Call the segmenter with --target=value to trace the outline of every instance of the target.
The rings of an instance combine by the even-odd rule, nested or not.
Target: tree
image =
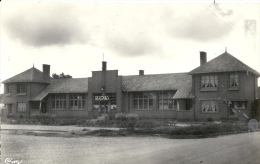
[[[70,75],[65,75],[63,72],[59,75],[58,75],[55,73],[52,74],[52,77],[55,79],[61,79],[72,78],[72,76]]]
[[[252,118],[254,118],[258,120],[259,122],[260,120],[260,99],[256,99],[256,101],[255,99],[252,105],[252,111],[251,109]]]

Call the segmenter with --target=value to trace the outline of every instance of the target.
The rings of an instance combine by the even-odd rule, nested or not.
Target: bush
[[[254,118],[259,121],[260,121],[260,99],[256,99],[256,101],[255,99],[252,105],[252,109],[251,112],[252,118]]]
[[[124,121],[126,120],[130,121],[128,120],[137,120],[138,118],[139,117],[135,114],[129,113],[118,113],[115,115],[115,119],[118,120]]]
[[[140,120],[136,122],[135,127],[138,128],[148,128],[146,129],[154,128],[160,126],[159,122],[156,120]]]
[[[129,113],[117,113],[115,116],[115,118],[117,126],[122,127],[128,128],[132,128],[135,127],[136,122],[138,118],[139,117],[135,114]]]
[[[55,114],[47,113],[35,113],[37,114],[32,114],[31,116],[36,119],[47,119],[54,118],[57,116]]]

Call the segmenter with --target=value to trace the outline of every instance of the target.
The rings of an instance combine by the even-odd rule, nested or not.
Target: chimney
[[[200,66],[206,63],[207,61],[207,53],[203,51],[200,51]]]
[[[106,69],[106,64],[107,64],[104,60],[102,63],[102,71],[106,71],[107,67]]]
[[[44,64],[43,65],[43,79],[47,81],[50,80],[50,65]]]
[[[139,75],[144,75],[144,70],[139,70]]]

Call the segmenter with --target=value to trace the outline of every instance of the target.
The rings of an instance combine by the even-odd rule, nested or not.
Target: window
[[[201,76],[201,88],[217,88],[218,86],[218,76]]]
[[[116,95],[117,97],[116,93],[107,93],[104,95],[101,94],[103,93],[93,93],[93,110],[98,109],[100,108],[98,107],[102,106],[101,103],[103,102],[107,102],[108,105],[110,102],[110,109],[108,109],[110,112],[111,108],[112,110],[116,110],[117,108],[117,99]],[[105,96],[106,98],[106,100],[101,100],[103,99],[99,96]],[[96,99],[96,97],[100,97],[100,99]]]
[[[205,113],[217,113],[218,111],[218,105],[217,101],[213,100],[208,100],[206,101],[202,101],[201,106],[202,104],[202,112]]]
[[[153,99],[150,95],[149,97],[150,93],[143,92],[145,93],[134,93],[134,109],[152,109],[153,107]]]
[[[20,83],[22,84],[17,84],[17,92],[18,94],[23,93],[21,94],[25,93],[24,94],[27,92],[27,88],[26,84]]]
[[[8,111],[8,115],[12,115],[12,104],[7,104],[6,107]]]
[[[238,74],[230,74],[230,87],[237,87],[239,85],[238,80]]]
[[[70,109],[73,110],[84,110],[85,108],[85,95],[83,94],[70,94]]]
[[[173,94],[174,96],[173,92],[159,92],[158,97],[158,102],[160,111],[161,110],[173,109],[174,107],[174,103],[175,105],[173,98]]]
[[[18,112],[26,112],[26,103],[22,102],[18,102],[20,103],[17,103],[17,108]]]
[[[55,94],[53,95],[52,96],[52,109],[65,109],[66,107],[66,95],[64,94]]]
[[[246,109],[247,107],[247,101],[231,101],[230,108],[242,109]]]
[[[11,93],[10,85],[9,84],[5,84],[5,92],[6,94]]]

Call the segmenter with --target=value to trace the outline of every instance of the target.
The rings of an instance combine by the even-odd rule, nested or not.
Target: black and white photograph
[[[5,164],[260,164],[260,19],[260,1],[221,1],[215,0],[193,1],[81,1],[3,0],[0,4],[0,141],[0,163]]]

